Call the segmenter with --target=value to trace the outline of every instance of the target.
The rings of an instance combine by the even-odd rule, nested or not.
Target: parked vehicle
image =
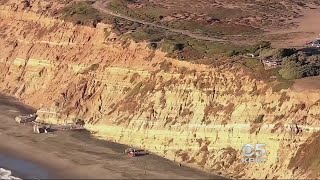
[[[130,149],[126,149],[125,152],[129,157],[133,157],[146,155],[149,154],[149,153],[144,150],[139,150],[132,148],[128,148]]]
[[[320,39],[317,39],[310,42],[308,42],[307,41],[306,46],[311,47],[320,48]]]

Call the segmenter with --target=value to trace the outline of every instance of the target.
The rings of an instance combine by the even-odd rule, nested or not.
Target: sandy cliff
[[[210,67],[205,65],[198,65],[167,58],[161,51],[152,52],[143,44],[138,44],[105,37],[104,30],[109,28],[108,25],[98,24],[97,28],[78,26],[52,18],[40,10],[38,5],[28,9],[18,6],[7,5],[0,5],[0,81],[0,87],[3,92],[13,95],[40,109],[39,113],[43,121],[61,123],[79,118],[86,120],[88,129],[95,132],[97,137],[145,148],[153,152],[171,159],[211,171],[218,171],[237,178],[290,178],[319,177],[319,155],[310,152],[318,147],[320,139],[316,132],[320,129],[320,90],[304,91],[285,90],[274,92],[271,85],[254,79],[237,66]],[[267,161],[263,164],[245,164],[241,162],[242,155],[241,148],[246,143],[266,143]],[[305,163],[300,163],[305,159],[310,159]]]

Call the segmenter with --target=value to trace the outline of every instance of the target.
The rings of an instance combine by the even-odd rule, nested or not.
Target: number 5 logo
[[[256,154],[256,156],[262,156],[266,155],[265,144],[256,144],[255,148]]]

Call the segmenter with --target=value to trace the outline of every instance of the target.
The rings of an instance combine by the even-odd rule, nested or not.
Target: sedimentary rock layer
[[[318,136],[312,134],[320,129],[320,91],[305,91],[283,90],[276,93],[270,84],[257,80],[245,73],[243,69],[235,65],[215,67],[184,62],[168,58],[160,51],[153,52],[147,48],[145,44],[139,44],[115,38],[105,37],[105,31],[110,30],[108,25],[100,24],[95,28],[75,25],[43,15],[36,10],[21,10],[5,4],[0,7],[0,87],[3,92],[16,96],[25,102],[40,109],[38,113],[44,122],[63,123],[79,118],[87,122],[86,127],[98,137],[144,148],[173,160],[214,172],[220,171],[229,176],[247,178],[261,178],[316,177],[320,175],[315,164],[310,164],[296,168],[301,160],[297,156],[303,154],[310,159],[316,159],[318,155],[306,153],[305,149],[299,149],[299,145],[303,144],[302,148],[318,145],[312,139],[319,140]],[[266,143],[267,161],[263,164],[244,164],[240,159],[244,157],[241,152],[242,145],[247,144]]]

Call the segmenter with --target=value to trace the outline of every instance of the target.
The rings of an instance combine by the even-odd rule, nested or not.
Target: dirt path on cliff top
[[[122,14],[116,13],[108,9],[107,9],[106,5],[108,4],[108,1],[97,1],[91,6],[93,7],[101,12],[108,14],[112,16],[118,17],[124,19],[134,22],[136,22],[141,24],[148,25],[163,29],[176,33],[179,33],[196,39],[209,41],[222,42],[227,42],[227,40],[222,39],[218,38],[214,38],[201,35],[197,34],[191,32],[186,30],[182,30],[170,28],[166,26],[159,25],[154,23],[148,22],[141,20],[136,19]]]
[[[319,39],[320,35],[320,25],[319,27],[320,19],[320,8],[318,7],[311,7],[313,8],[301,10],[303,11],[302,12],[303,16],[298,18],[293,21],[297,26],[292,28],[283,30],[275,31],[271,31],[265,34],[268,35],[276,35],[279,37],[289,35],[285,41],[281,38],[274,40],[273,41],[273,45],[276,47],[302,47],[306,44],[305,43],[310,41],[318,37]]]
[[[303,11],[304,16],[295,20],[298,26],[297,28],[292,28],[284,30],[276,31],[272,31],[265,34],[268,38],[268,35],[277,35],[279,36],[284,35],[288,35],[291,37],[286,40],[280,39],[282,40],[273,39],[271,40],[276,47],[299,47],[304,45],[306,41],[309,41],[314,38],[320,33],[320,26],[317,25],[320,20],[320,9],[313,8],[311,9],[307,9]],[[166,26],[160,25],[154,23],[148,22],[130,17],[123,14],[116,13],[107,8],[108,0],[100,0],[95,2],[92,6],[99,11],[108,14],[112,16],[117,17],[131,21],[164,29],[171,32],[178,33],[200,40],[219,42],[232,42],[234,41],[219,38],[215,38],[209,37],[191,32],[187,30],[183,30],[171,28]],[[245,39],[241,41],[247,42]]]
[[[14,157],[36,164],[42,168],[46,169],[49,173],[49,178],[67,178],[76,179],[80,178],[87,179],[125,179],[129,178],[148,179],[221,179],[221,177],[210,174],[191,168],[183,166],[179,167],[177,163],[170,161],[158,156],[152,155],[148,155],[134,158],[130,158],[122,153],[127,146],[111,142],[93,139],[87,131],[72,131],[57,132],[53,134],[33,134],[31,126],[16,123],[14,119],[17,115],[24,114],[28,114],[35,111],[31,107],[27,107],[11,97],[0,95],[0,155],[4,155],[9,154]],[[0,166],[5,166],[0,163]]]

